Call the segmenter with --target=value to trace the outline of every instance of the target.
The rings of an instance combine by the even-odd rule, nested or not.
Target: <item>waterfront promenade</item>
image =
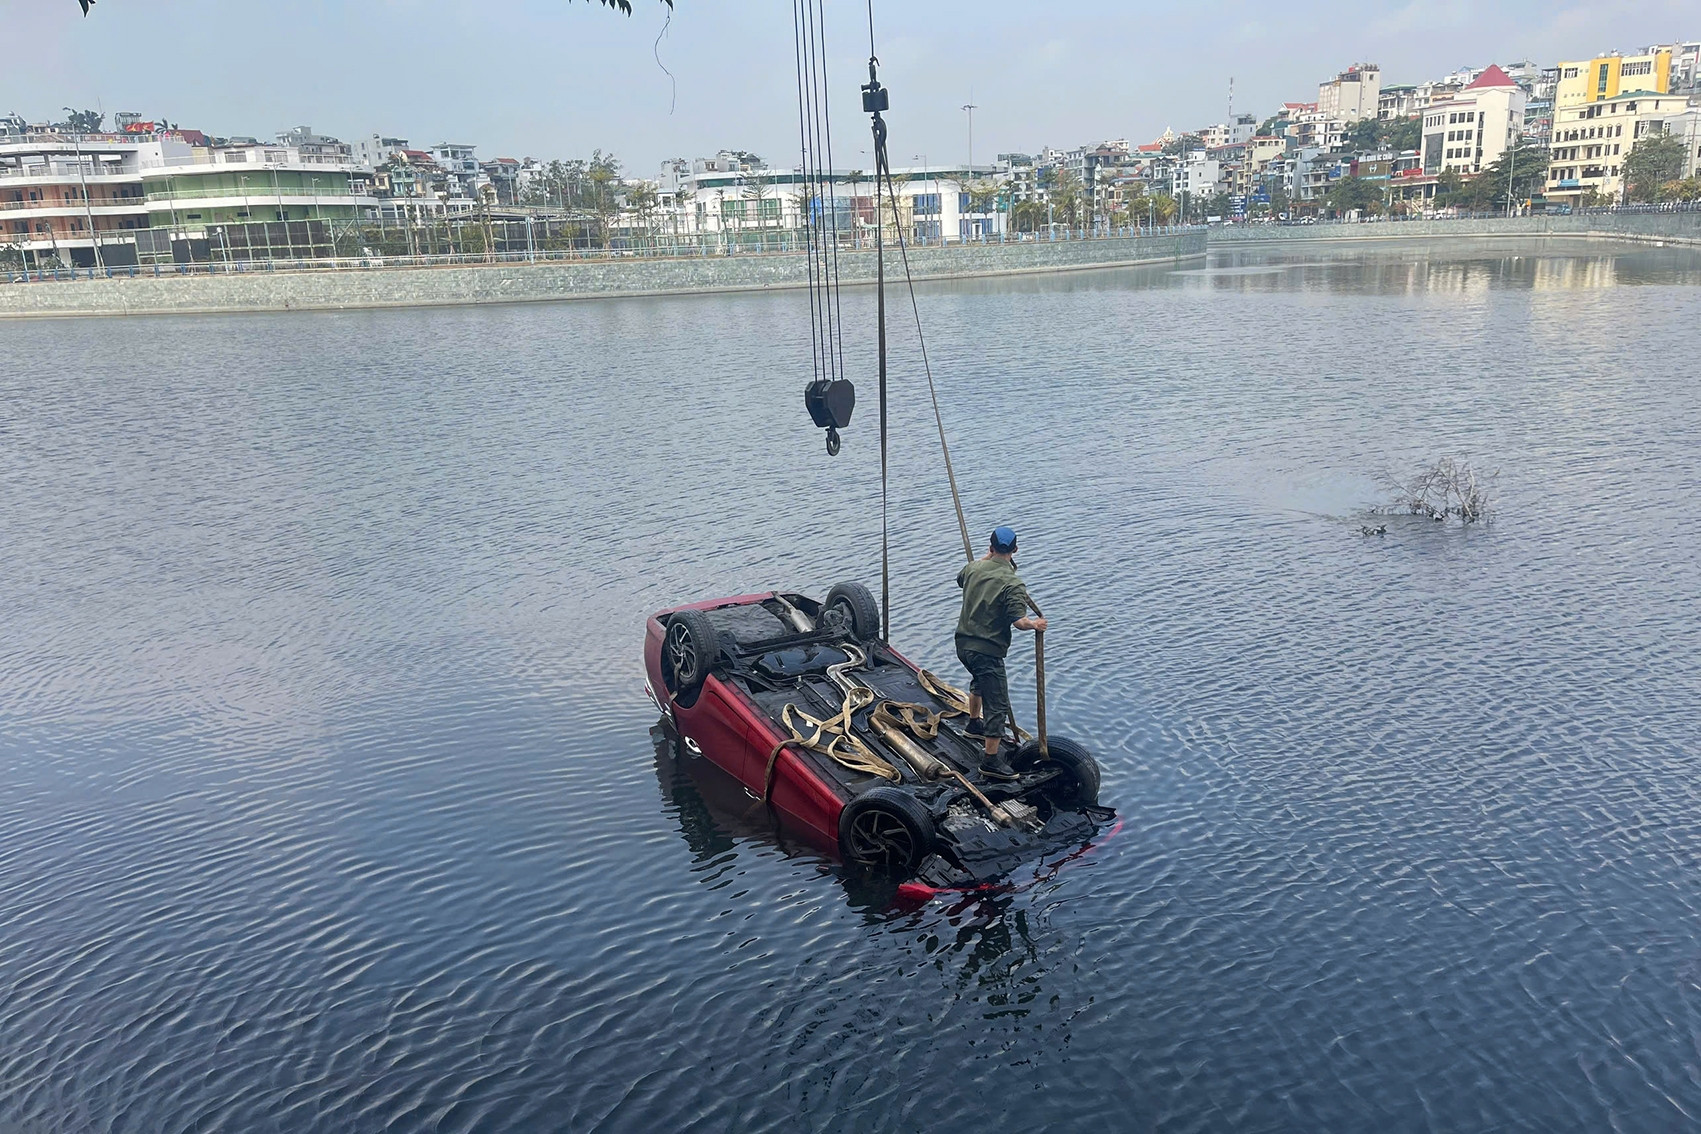
[[[113,269],[107,276],[83,270],[48,279],[1,276],[0,318],[345,309],[555,301],[601,297],[789,289],[806,285],[807,257],[796,252],[708,256],[607,256],[554,260],[396,266],[380,260],[347,260],[270,269],[265,264],[168,266],[158,276],[151,267]],[[1615,212],[1594,214],[1291,225],[1219,226],[1152,235],[915,247],[907,251],[915,279],[955,279],[1179,262],[1205,255],[1209,248],[1254,244],[1450,238],[1483,239],[1556,237],[1701,247],[1701,211]],[[870,284],[875,279],[875,253],[864,248],[838,254],[842,279],[850,285]],[[887,271],[894,278],[902,274],[902,258],[889,248]]]
[[[98,315],[342,309],[552,301],[611,296],[799,289],[807,284],[807,256],[797,253],[748,253],[728,256],[654,257],[626,256],[570,260],[398,268],[357,261],[300,270],[267,270],[259,263],[237,271],[224,264],[198,265],[194,273],[155,276],[151,267],[114,269],[109,277],[80,272],[72,277],[0,285],[0,318]],[[954,279],[1178,262],[1206,254],[1206,231],[1195,229],[1157,235],[917,247],[907,250],[915,279]],[[872,284],[876,276],[875,252],[865,249],[839,252],[838,263],[845,284]],[[887,249],[887,278],[902,278],[903,261],[896,249]]]
[[[1314,224],[1261,224],[1214,227],[1208,232],[1210,245],[1335,240],[1382,240],[1398,238],[1488,238],[1575,237],[1638,243],[1701,245],[1701,210],[1653,211],[1617,210],[1588,214],[1358,222],[1325,222]]]

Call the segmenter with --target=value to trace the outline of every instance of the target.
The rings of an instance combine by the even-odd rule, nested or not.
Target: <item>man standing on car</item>
[[[956,578],[964,596],[955,638],[958,656],[971,675],[969,735],[984,737],[986,759],[982,766],[983,773],[1012,779],[1016,774],[1000,751],[1000,740],[1010,710],[1005,660],[1011,641],[1011,630],[1042,631],[1048,626],[1044,617],[1027,617],[1028,597],[1024,584],[1018,579],[1013,557],[1017,549],[1016,532],[1006,525],[992,531],[989,550],[985,557],[964,567]]]

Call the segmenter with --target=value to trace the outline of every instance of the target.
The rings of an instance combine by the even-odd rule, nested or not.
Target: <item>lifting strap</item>
[[[817,719],[788,702],[783,708],[780,720],[792,735],[790,743],[823,754],[849,770],[882,778],[894,783],[901,781],[901,775],[896,768],[872,750],[855,732],[851,723],[851,716],[874,701],[872,690],[857,688],[847,694],[841,711],[831,718]],[[783,743],[770,755],[770,767],[777,758]]]

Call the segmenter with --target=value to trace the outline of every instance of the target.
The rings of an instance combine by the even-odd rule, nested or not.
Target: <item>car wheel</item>
[[[676,613],[669,618],[663,649],[663,668],[674,703],[689,708],[694,702],[719,652],[718,638],[713,625],[702,611],[687,610]]]
[[[840,582],[829,590],[822,604],[821,623],[850,634],[859,641],[868,642],[879,640],[881,632],[880,607],[868,588],[859,582]]]
[[[901,790],[887,786],[877,786],[850,800],[842,810],[839,821],[839,841],[843,860],[854,866],[906,876],[914,872],[932,850],[935,840],[934,824],[928,810],[913,796]]]
[[[1066,737],[1048,736],[1049,762],[1061,768],[1061,774],[1049,781],[1042,790],[1055,805],[1072,808],[1094,805],[1098,800],[1101,778],[1098,763],[1084,747]],[[1010,762],[1019,773],[1035,770],[1043,764],[1037,739],[1030,739],[1019,747]]]

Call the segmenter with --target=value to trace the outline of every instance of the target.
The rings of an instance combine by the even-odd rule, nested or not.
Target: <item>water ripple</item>
[[[9,327],[0,434],[0,774],[0,1127],[33,1130],[817,1130],[1014,1125],[1269,1129],[1676,1128],[1701,1115],[1701,948],[1698,683],[1701,580],[1694,385],[1674,352],[1625,356],[1624,342],[1665,342],[1701,317],[1701,263],[1692,252],[1546,243],[1219,252],[1203,272],[1113,271],[921,288],[971,524],[1019,526],[1024,573],[1048,610],[1053,725],[1093,745],[1124,831],[1067,867],[1024,875],[1021,889],[905,908],[782,829],[712,767],[653,741],[637,651],[646,613],[685,597],[876,577],[878,462],[866,403],[833,462],[795,404],[801,296],[753,295],[465,310],[19,324]],[[894,327],[894,636],[917,661],[950,673],[955,533],[912,332]],[[1357,533],[1377,480],[1447,452],[1499,467],[1500,519],[1474,531],[1391,517],[1385,538]],[[1012,664],[1018,712],[1033,713],[1026,645]],[[872,307],[860,293],[845,308],[862,344]]]

